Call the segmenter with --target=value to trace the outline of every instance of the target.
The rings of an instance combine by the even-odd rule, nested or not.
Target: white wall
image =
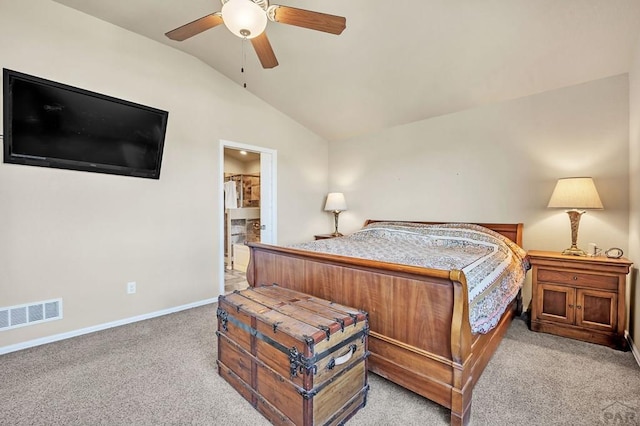
[[[630,290],[630,305],[629,332],[636,348],[640,348],[640,291],[638,287],[638,270],[640,262],[640,39],[639,39],[634,53],[631,71],[629,76],[630,84],[630,123],[629,127],[630,137],[630,150],[629,154],[630,164],[629,178],[630,182],[629,258],[636,262],[633,268]]]
[[[330,190],[344,192],[350,209],[341,214],[341,231],[348,232],[360,228],[366,218],[485,222],[524,222],[524,245],[526,249],[561,250],[571,245],[569,219],[563,211],[545,208],[558,177],[593,176],[606,210],[587,212],[581,222],[578,242],[583,248],[593,241],[601,247],[620,247],[628,251],[628,161],[629,149],[628,118],[628,75],[622,75],[524,98],[456,113],[392,128],[348,141],[330,144]],[[530,295],[528,286],[524,293],[526,304]]]
[[[0,348],[40,338],[218,297],[219,223],[222,207],[217,204],[222,186],[218,158],[219,140],[223,139],[278,150],[279,243],[310,239],[314,232],[323,232],[325,215],[319,207],[327,190],[328,147],[326,142],[193,57],[51,1],[43,0],[1,0],[0,25],[0,66],[170,111],[160,180],[143,179],[0,163],[0,308],[61,297],[64,301],[64,320],[1,332]],[[137,281],[137,294],[127,296],[125,288],[127,281]]]

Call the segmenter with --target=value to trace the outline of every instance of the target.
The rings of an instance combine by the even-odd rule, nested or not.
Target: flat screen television
[[[3,69],[4,163],[11,163],[159,179],[168,112],[14,71]]]

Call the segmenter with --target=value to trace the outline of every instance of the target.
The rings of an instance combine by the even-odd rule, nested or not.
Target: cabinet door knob
[[[573,276],[573,280],[576,280],[577,282],[578,278],[577,276]]]
[[[577,305],[576,307],[577,309],[581,309],[583,307],[581,305]]]
[[[567,305],[570,307],[568,308],[572,308],[575,306],[572,304]]]

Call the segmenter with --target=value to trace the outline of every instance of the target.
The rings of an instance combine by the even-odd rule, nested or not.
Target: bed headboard
[[[522,247],[522,242],[523,224],[521,223],[510,224],[488,223],[474,223],[476,224],[492,230],[506,237],[515,242],[518,246]],[[366,219],[364,226],[365,226],[371,223],[380,222],[395,222],[402,223],[425,224],[463,223],[461,222],[442,222],[420,221],[389,220],[382,220]],[[465,223],[471,223],[470,221]]]

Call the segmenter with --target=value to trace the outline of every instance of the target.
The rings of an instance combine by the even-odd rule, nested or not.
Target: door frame
[[[260,178],[261,190],[260,214],[261,218],[261,226],[265,226],[270,232],[265,233],[261,232],[261,242],[277,245],[277,151],[272,149],[221,139],[219,142],[219,168],[218,166],[220,181],[218,187],[218,205],[222,208],[218,220],[219,241],[218,246],[219,253],[218,260],[219,294],[224,295],[224,276],[225,272],[224,255],[224,191],[223,187],[224,183],[224,149],[227,148],[255,152],[260,154],[260,164],[261,174]],[[263,201],[263,196],[270,196],[270,201]],[[270,218],[269,223],[264,223],[263,218]],[[263,240],[265,234],[268,240]],[[268,160],[268,164],[264,163]]]

